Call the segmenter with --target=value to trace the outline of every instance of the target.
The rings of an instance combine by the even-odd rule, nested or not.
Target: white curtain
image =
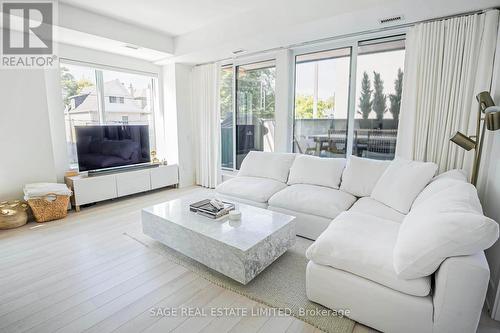
[[[478,105],[475,97],[480,91],[490,90],[499,18],[499,10],[491,10],[485,13],[477,14],[418,24],[411,28],[407,34],[405,68],[401,111],[396,154],[401,157],[424,161],[432,161],[438,164],[440,172],[455,168],[464,168],[470,172],[472,161],[472,152],[467,153],[462,149],[449,141],[456,131],[472,136],[475,132]]]
[[[194,140],[195,160],[196,184],[213,189],[219,182],[220,158],[220,124],[219,101],[219,90],[218,86],[219,78],[219,65],[215,64],[209,64],[194,67],[192,78],[192,100],[194,128],[193,136]]]

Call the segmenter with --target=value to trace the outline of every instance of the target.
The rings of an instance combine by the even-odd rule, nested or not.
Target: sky
[[[349,70],[350,62],[349,57],[324,60],[319,62],[318,89],[318,95],[319,99],[327,99],[335,94],[335,111],[334,117],[338,119],[346,119],[348,108]],[[365,71],[369,74],[373,90],[373,71],[379,72],[384,83],[384,93],[387,95],[394,93],[394,82],[397,76],[398,67],[404,70],[404,50],[397,50],[388,52],[360,55],[357,57],[356,94],[356,110],[358,110],[358,104],[360,92],[362,73]],[[301,94],[312,95],[314,87],[314,63],[311,62],[307,63],[298,64],[296,68],[296,94]],[[388,111],[383,118],[392,118],[392,116]],[[372,111],[370,118],[375,118],[375,113]],[[356,113],[356,119],[362,116]],[[387,100],[387,106],[390,106],[389,100]]]

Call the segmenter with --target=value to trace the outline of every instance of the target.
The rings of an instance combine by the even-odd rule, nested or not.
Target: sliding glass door
[[[351,48],[346,48],[300,55],[296,57],[295,87],[294,126],[293,148],[294,152],[326,157],[345,157],[347,145],[347,134],[350,64]]]
[[[248,153],[253,150],[260,151],[274,151],[275,106],[275,68],[274,61],[267,61],[244,65],[236,66],[236,131],[235,135],[236,139],[235,155],[236,165],[236,169],[239,169],[242,161]]]
[[[353,154],[362,157],[389,160],[394,158],[395,154],[402,89],[405,53],[405,42],[403,38],[390,41],[372,41],[360,42],[358,47],[356,97],[356,109],[354,127]]]
[[[394,159],[400,110],[405,54],[405,35],[401,35],[367,40],[354,40],[332,43],[330,47],[317,45],[297,48],[293,50],[292,62],[281,53],[280,64],[287,63],[290,67],[280,66],[281,73],[276,72],[276,60],[242,63],[240,58],[236,64],[223,66],[220,73],[221,163],[223,169],[238,170],[249,151],[275,151],[275,133],[279,133],[279,146],[284,147],[283,142],[290,143],[292,152],[323,157],[345,157],[352,154],[362,157],[387,160]],[[280,106],[293,100],[292,109],[279,109],[279,124],[275,122],[276,76],[287,77],[293,73],[294,82],[289,85],[282,78],[279,92]],[[289,120],[293,116],[293,125]]]

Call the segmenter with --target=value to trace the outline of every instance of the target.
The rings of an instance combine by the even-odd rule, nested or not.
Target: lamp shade
[[[459,132],[457,132],[450,140],[462,148],[468,151],[475,148],[476,146],[476,142],[467,136]]]
[[[500,129],[500,106],[489,106],[485,111],[485,120],[486,128],[491,131],[495,131],[499,129]]]
[[[476,97],[480,107],[481,111],[485,113],[487,108],[488,108],[495,105],[495,104],[489,92],[488,91],[484,91],[480,93],[476,96]]]

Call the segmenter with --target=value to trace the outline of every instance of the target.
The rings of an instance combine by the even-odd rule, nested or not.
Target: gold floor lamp
[[[491,131],[495,131],[500,129],[500,106],[495,106],[492,98],[489,92],[485,91],[478,94],[476,97],[479,103],[479,109],[477,118],[476,133],[474,136],[467,136],[458,131],[450,140],[467,151],[475,148],[474,160],[471,181],[472,185],[476,185],[477,181],[483,144],[485,131],[485,128]]]

